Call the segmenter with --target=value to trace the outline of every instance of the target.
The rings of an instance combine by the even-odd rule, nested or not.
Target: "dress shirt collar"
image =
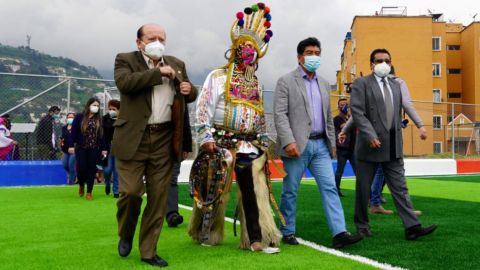
[[[142,55],[144,58],[148,67],[153,66],[153,60],[145,55],[141,50]],[[157,67],[161,65],[162,64],[164,64],[164,61],[163,56],[159,61],[157,65]]]
[[[383,83],[382,81],[382,77],[380,77],[374,73],[373,73],[378,83]],[[388,74],[386,78],[385,76],[385,80],[387,84],[388,85],[389,85]]]
[[[308,79],[310,82],[310,77],[306,74],[301,65],[298,66],[300,67],[298,67],[300,71],[300,72],[302,75],[302,77]],[[312,81],[317,79],[317,75],[315,71],[314,74]]]

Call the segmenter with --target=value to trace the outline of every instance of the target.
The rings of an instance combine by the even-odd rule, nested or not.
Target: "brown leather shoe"
[[[87,193],[86,199],[90,201],[93,200],[91,193]]]
[[[375,206],[371,205],[370,208],[369,213],[372,214],[393,214],[394,212],[390,210],[386,210],[381,206]]]
[[[84,196],[85,192],[85,187],[80,185],[79,188],[79,196],[82,197]]]

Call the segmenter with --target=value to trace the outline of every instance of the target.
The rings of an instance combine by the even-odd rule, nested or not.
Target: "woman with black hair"
[[[74,185],[77,174],[75,169],[76,165],[76,159],[74,154],[69,154],[68,151],[69,146],[70,136],[72,125],[75,115],[75,113],[71,112],[67,114],[67,124],[64,126],[62,126],[62,135],[60,138],[60,144],[62,152],[63,152],[62,157],[62,165],[68,174],[68,185]]]
[[[75,154],[77,162],[77,175],[79,183],[79,196],[82,198],[85,192],[84,187],[86,181],[87,185],[87,200],[93,200],[91,193],[93,189],[94,181],[96,170],[96,165],[100,157],[106,158],[107,152],[107,147],[105,141],[105,135],[103,131],[102,118],[99,112],[100,101],[95,98],[90,98],[87,103],[82,113],[77,114],[74,119],[72,125],[68,152],[71,154]]]

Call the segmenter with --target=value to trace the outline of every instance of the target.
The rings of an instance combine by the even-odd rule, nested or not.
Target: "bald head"
[[[141,40],[143,36],[144,36],[146,31],[153,30],[158,30],[162,31],[165,38],[166,38],[166,36],[165,32],[162,27],[156,24],[145,24],[138,29],[137,34],[137,39],[139,39]]]

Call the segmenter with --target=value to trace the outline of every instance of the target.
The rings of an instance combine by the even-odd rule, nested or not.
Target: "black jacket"
[[[113,125],[116,120],[117,119],[112,119],[108,113],[107,114],[103,116],[103,130],[105,135],[105,139],[108,147],[108,145],[110,145],[113,139],[114,129],[115,129]]]
[[[37,145],[48,145],[52,151],[54,148],[55,150],[56,144],[52,144],[52,135],[54,131],[54,121],[53,117],[49,114],[48,114],[41,118],[41,119],[37,126],[36,133],[36,137]]]
[[[192,146],[192,136],[189,118],[188,106],[185,106],[184,119],[183,124],[184,124],[183,128],[182,147],[182,151],[188,152],[192,152],[193,151]]]
[[[70,134],[71,130],[68,130],[67,127],[69,125],[64,125],[66,126],[62,126],[62,135],[63,145],[61,145],[61,149],[63,153],[68,153],[69,144]]]

